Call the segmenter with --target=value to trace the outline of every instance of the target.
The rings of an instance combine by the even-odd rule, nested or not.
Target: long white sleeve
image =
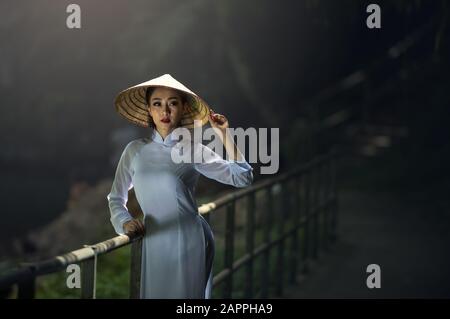
[[[134,156],[133,147],[134,141],[131,141],[125,148],[119,160],[111,190],[107,197],[109,207],[111,216],[110,220],[117,234],[124,234],[123,225],[125,222],[133,219],[126,206],[128,199],[128,191],[133,187],[132,182],[132,177],[131,162]]]
[[[202,163],[195,163],[195,168],[198,172],[207,177],[213,179],[222,183],[231,185],[239,188],[251,185],[253,181],[253,169],[245,159],[243,155],[241,161],[225,160],[207,146],[200,144],[200,148],[204,154],[209,154],[202,161]]]

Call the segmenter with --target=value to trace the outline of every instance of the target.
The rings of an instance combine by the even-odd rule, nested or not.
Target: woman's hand
[[[209,122],[212,128],[213,127],[214,129],[218,129],[222,132],[226,132],[224,131],[229,127],[229,123],[227,119],[224,115],[219,114],[215,113],[211,108],[210,113]]]
[[[145,227],[141,220],[137,219],[133,219],[133,220],[128,221],[123,224],[123,229],[126,235],[133,235],[131,236],[141,235],[145,234]]]

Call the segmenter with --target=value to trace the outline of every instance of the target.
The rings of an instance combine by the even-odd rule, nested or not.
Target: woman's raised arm
[[[201,163],[195,163],[194,166],[197,171],[208,178],[213,179],[222,183],[231,185],[239,188],[251,185],[253,181],[253,169],[242,155],[241,160],[237,161],[229,160],[225,160],[207,146],[198,143],[199,148],[203,153],[203,159]]]

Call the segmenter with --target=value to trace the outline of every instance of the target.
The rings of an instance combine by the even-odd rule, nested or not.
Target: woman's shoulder
[[[138,138],[130,141],[125,147],[124,149],[124,153],[134,153],[138,152],[141,148],[149,142],[150,141],[146,138],[142,137],[143,138]]]

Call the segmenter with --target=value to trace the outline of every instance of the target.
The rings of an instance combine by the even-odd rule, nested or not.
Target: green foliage
[[[96,298],[128,298],[129,294],[130,247],[129,246],[115,250],[108,254],[98,257],[96,289]],[[36,298],[42,299],[67,298],[80,298],[80,289],[73,288],[73,289],[68,288],[66,284],[68,273],[62,272],[38,278],[36,289]]]

